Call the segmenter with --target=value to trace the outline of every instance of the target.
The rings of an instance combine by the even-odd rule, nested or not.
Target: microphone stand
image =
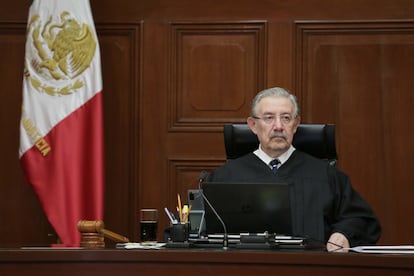
[[[223,228],[224,233],[223,234],[223,249],[227,250],[228,248],[228,237],[227,230],[226,226],[224,222],[220,216],[207,198],[204,194],[203,190],[201,189],[201,185],[205,180],[208,174],[206,171],[202,171],[200,174],[198,187],[199,185],[199,190],[203,198],[207,203],[217,218],[221,224]]]

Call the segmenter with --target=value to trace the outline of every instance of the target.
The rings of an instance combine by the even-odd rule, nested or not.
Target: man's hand
[[[328,252],[348,252],[348,249],[350,246],[348,239],[342,234],[337,232],[334,232],[330,237],[327,243],[327,245],[326,247]]]

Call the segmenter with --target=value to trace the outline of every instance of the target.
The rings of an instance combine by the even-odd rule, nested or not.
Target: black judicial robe
[[[280,167],[275,175],[268,166],[254,154],[250,153],[242,157],[228,161],[209,175],[208,182],[255,182],[259,183],[280,182],[289,183],[291,188],[292,215],[293,235],[311,238],[326,243],[332,233],[339,232],[347,237],[351,246],[375,244],[380,237],[381,233],[380,223],[371,209],[365,201],[352,187],[348,176],[326,162],[303,152],[295,150],[289,159]]]

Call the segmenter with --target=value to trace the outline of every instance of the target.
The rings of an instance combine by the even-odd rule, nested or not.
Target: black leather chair
[[[336,150],[335,137],[335,124],[300,124],[294,136],[292,143],[296,149],[300,150],[318,158],[326,160],[332,165],[335,166],[338,159]],[[258,148],[259,141],[256,135],[252,132],[247,124],[224,124],[224,140],[227,159],[234,159],[253,151]]]

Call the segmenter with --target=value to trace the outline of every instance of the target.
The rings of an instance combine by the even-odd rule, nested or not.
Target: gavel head
[[[79,232],[84,233],[100,233],[104,227],[104,222],[101,220],[80,220],[78,223],[77,227]]]

